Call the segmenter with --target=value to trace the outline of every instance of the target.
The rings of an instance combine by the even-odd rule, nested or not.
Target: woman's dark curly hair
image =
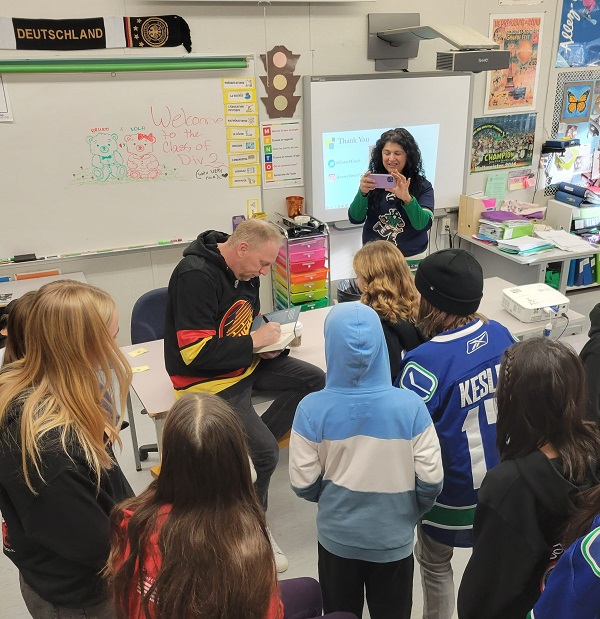
[[[407,155],[406,163],[402,173],[406,177],[411,179],[411,191],[419,189],[424,174],[420,149],[411,133],[403,128],[395,128],[384,132],[378,140],[372,151],[370,160],[369,169],[372,173],[386,173],[382,158],[382,151],[386,143],[391,142],[400,145]]]

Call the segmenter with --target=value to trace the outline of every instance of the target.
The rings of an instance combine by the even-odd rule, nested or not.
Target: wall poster
[[[541,44],[543,15],[491,15],[490,20],[490,37],[500,45],[500,49],[510,51],[510,65],[507,69],[488,71],[487,82],[484,114],[492,114],[507,110],[512,112],[529,111],[535,109],[537,87],[539,79],[539,51]]]
[[[531,166],[532,162],[536,117],[535,113],[499,116],[478,118],[474,118],[471,165],[471,173],[519,167]]]

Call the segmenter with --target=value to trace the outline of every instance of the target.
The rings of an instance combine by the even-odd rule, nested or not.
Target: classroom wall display
[[[294,115],[300,96],[293,95],[300,77],[293,74],[300,55],[294,54],[283,45],[273,47],[266,55],[262,53],[260,57],[267,74],[259,76],[265,88],[267,96],[261,98],[269,118],[290,118]]]
[[[561,123],[578,123],[587,122],[590,118],[593,102],[594,82],[567,82],[564,86]]]
[[[532,162],[536,117],[536,113],[528,113],[491,117],[475,118],[473,123],[471,169],[471,173],[518,167],[531,166]]]
[[[600,19],[598,0],[562,0],[562,9],[559,34],[559,42],[556,63],[557,68],[594,66],[600,63],[600,31],[597,24]]]
[[[246,214],[248,200],[260,198],[260,176],[258,116],[227,102],[231,92],[253,93],[253,66],[246,72],[237,69],[226,83],[223,73],[198,71],[138,73],[28,74],[4,75],[4,81],[11,98],[14,122],[0,124],[0,157],[3,233],[0,237],[0,257],[34,252],[39,256],[119,248],[130,248],[171,239],[193,239],[200,231],[211,228],[229,231],[233,215]],[[253,132],[255,139],[247,139],[247,131]]]
[[[543,15],[525,15],[491,15],[490,20],[490,36],[500,45],[500,49],[510,51],[510,66],[506,69],[487,72],[487,82],[484,114],[492,114],[507,110],[516,112],[535,110],[540,61],[539,52],[541,44]]]
[[[326,222],[347,221],[347,209],[358,190],[360,178],[368,168],[372,148],[383,132],[401,125],[412,133],[421,150],[426,178],[435,186],[435,208],[457,207],[460,194],[464,192],[466,162],[469,132],[469,111],[471,107],[471,74],[436,72],[432,73],[400,73],[372,75],[308,76],[304,77],[304,166],[307,207],[309,213]]]
[[[557,80],[551,130],[551,137],[559,138],[564,137],[576,138],[580,140],[579,146],[566,149],[564,154],[545,155],[540,162],[543,173],[544,195],[553,196],[560,181],[584,186],[600,183],[600,69],[590,68],[586,70],[559,72]]]

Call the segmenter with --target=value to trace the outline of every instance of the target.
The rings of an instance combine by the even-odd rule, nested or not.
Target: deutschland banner
[[[0,49],[37,50],[76,50],[126,47],[147,48],[184,46],[188,53],[192,50],[189,26],[182,17],[176,15],[133,17],[103,17],[79,19],[29,19],[0,17]]]

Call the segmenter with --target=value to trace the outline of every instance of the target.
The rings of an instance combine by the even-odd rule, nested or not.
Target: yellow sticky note
[[[149,352],[148,350],[142,347],[135,350],[129,352],[128,355],[131,357],[135,357],[143,354]]]
[[[150,370],[150,366],[146,365],[142,366],[133,367],[131,368],[133,373],[137,373],[146,371]]]

